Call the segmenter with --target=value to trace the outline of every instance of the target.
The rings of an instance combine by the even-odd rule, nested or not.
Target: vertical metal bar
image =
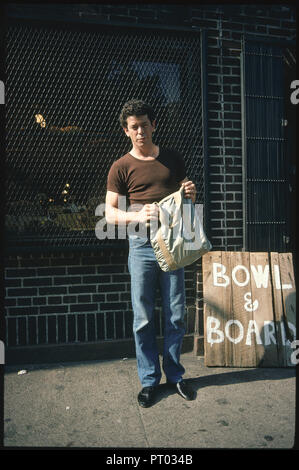
[[[26,314],[25,318],[25,322],[26,328],[25,326],[26,332],[26,345],[30,344],[29,343],[29,334],[28,321],[28,317]]]
[[[207,75],[207,34],[204,29],[201,34],[201,81],[202,107],[201,105],[202,113],[202,133],[203,155],[203,164],[204,193],[204,208],[203,219],[206,234],[208,238],[211,238],[211,227],[209,213],[210,213],[209,202],[209,182],[208,178],[209,172],[208,147],[208,98]]]
[[[241,46],[240,62],[241,68],[241,104],[242,138],[242,178],[243,208],[243,251],[248,251],[248,234],[247,229],[248,225],[247,208],[247,196],[248,198],[247,189],[247,146],[246,123],[246,99],[245,95],[246,87],[246,44],[244,36],[242,37]]]
[[[219,56],[220,76],[220,80],[221,114],[221,118],[222,124],[220,130],[222,145],[221,150],[223,166],[223,184],[224,192],[223,204],[224,220],[223,218],[224,226],[224,236],[225,250],[227,251],[228,242],[227,229],[227,194],[226,187],[227,183],[226,172],[226,156],[225,133],[225,124],[224,101],[225,103],[224,94],[224,85],[223,62],[223,38],[222,19],[221,15],[218,21],[219,34],[218,43],[220,52]]]
[[[79,315],[75,314],[75,340],[77,343],[78,339],[78,323],[77,316]]]
[[[19,345],[19,330],[18,317],[16,317],[16,345]]]
[[[70,315],[66,314],[66,343],[68,343],[68,333],[69,333],[68,331],[69,325],[68,318],[69,320],[69,316]]]
[[[45,316],[46,322],[46,343],[47,345],[49,341],[48,334],[48,315]]]
[[[106,341],[107,337],[107,327],[106,323],[107,325],[106,316],[106,312],[104,312],[104,338]]]
[[[67,333],[67,328],[68,314],[64,314],[66,315],[63,315],[64,320],[65,334],[64,338],[64,342],[68,342],[66,341]]]
[[[85,323],[85,341],[88,341],[88,334],[87,319],[87,315],[89,314],[85,313],[84,317]]]
[[[38,316],[35,316],[36,324],[36,344],[39,344],[39,333],[38,320]]]
[[[56,335],[56,343],[58,343],[58,316],[56,313],[55,317],[55,321]]]
[[[271,108],[271,117],[270,119],[265,116],[266,127],[265,132],[265,137],[270,137],[274,135],[274,122],[276,118],[274,111],[276,107],[274,102],[268,101]],[[273,79],[272,74],[272,67],[271,67],[273,59],[267,57],[265,61],[267,66],[265,66],[267,74],[269,78],[269,83],[267,83],[268,87],[272,87],[266,90],[265,95],[271,95],[273,91],[272,88]],[[269,222],[270,220],[270,214],[274,214],[273,207],[276,204],[270,196],[272,190],[271,186],[273,186],[270,182],[267,185],[267,193],[266,201],[268,201],[269,208],[267,212],[268,212],[269,216]],[[269,251],[272,251],[272,244],[273,236],[271,233],[273,229],[274,238],[275,240],[275,232],[277,228],[275,224],[272,230],[270,229],[270,225],[266,226],[267,234]],[[266,173],[264,177],[269,178],[269,173],[266,177]],[[260,68],[262,71],[262,63]],[[267,105],[265,104],[265,110]]]
[[[125,313],[123,310],[122,317],[122,326],[123,334],[123,338],[125,338]]]
[[[98,338],[98,334],[97,323],[97,313],[94,313],[95,323],[95,339],[97,342]]]

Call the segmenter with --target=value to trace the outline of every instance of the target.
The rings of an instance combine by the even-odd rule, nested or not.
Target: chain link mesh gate
[[[95,217],[95,208],[105,200],[107,174],[112,162],[129,150],[129,143],[119,124],[118,117],[125,100],[135,98],[147,100],[156,109],[158,126],[155,141],[162,146],[173,146],[184,155],[189,176],[198,184],[198,202],[203,202],[204,188],[203,176],[200,41],[198,33],[186,34],[170,32],[109,29],[73,26],[10,24],[7,33],[6,125],[7,153],[7,201],[6,230],[8,243],[15,245],[80,246],[100,243],[95,236],[95,226],[100,217]]]
[[[5,222],[7,243],[13,246],[60,246],[64,247],[105,246],[108,240],[96,240],[95,227],[99,218],[95,216],[95,208],[105,200],[107,174],[112,162],[129,150],[129,142],[119,124],[118,117],[125,100],[136,98],[150,102],[156,110],[158,124],[154,140],[162,146],[174,147],[184,155],[188,174],[197,184],[197,202],[204,203],[204,174],[201,85],[201,47],[199,34],[156,31],[120,30],[78,25],[18,24],[10,23],[7,32],[6,127],[7,214]],[[26,315],[26,318],[15,315],[7,329],[8,336],[13,335],[12,344],[58,344],[76,340],[80,329],[80,341],[105,340],[107,332],[99,313],[81,315],[59,314]],[[57,332],[63,322],[64,340]]]

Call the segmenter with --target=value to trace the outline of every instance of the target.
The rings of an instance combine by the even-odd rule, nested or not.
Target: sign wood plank
[[[272,294],[272,285],[270,271],[270,261],[268,253],[259,252],[257,253],[250,253],[251,268],[252,276],[252,296],[253,302],[257,302],[256,307],[253,311],[253,319],[256,326],[256,355],[257,365],[266,367],[269,366],[278,365],[277,343],[275,327]]]
[[[222,252],[218,251],[205,254],[203,258],[203,280],[205,365],[210,366],[264,367],[293,366],[291,358],[292,351],[291,342],[295,339],[296,327],[296,295],[292,255],[288,253],[280,254],[276,253]]]
[[[256,366],[256,345],[255,340],[248,346],[247,342],[252,340],[251,335],[248,334],[248,326],[250,326],[253,319],[253,313],[251,308],[252,296],[250,272],[250,258],[248,252],[236,252],[232,254],[233,263],[231,273],[233,300],[233,307],[235,319],[239,326],[239,338],[238,342],[234,344],[234,355],[233,360],[228,364],[241,367],[244,366]]]
[[[224,366],[225,364],[224,342],[220,341],[222,337],[215,333],[214,330],[219,329],[222,331],[224,324],[224,317],[222,305],[223,303],[223,293],[221,289],[219,293],[217,289],[213,289],[213,267],[218,264],[221,264],[222,258],[220,250],[219,252],[209,252],[204,255],[202,259],[203,277],[205,281],[203,284],[204,308],[204,349],[209,351],[209,355],[205,355],[205,361],[206,365],[213,366],[213,365]]]
[[[277,365],[282,367],[287,365],[286,361],[285,348],[282,338],[281,331],[281,322],[283,322],[283,307],[281,285],[277,282],[278,280],[277,276],[278,272],[277,267],[279,268],[279,254],[276,252],[271,252],[270,255],[270,269],[272,285],[272,294],[274,313],[275,329],[276,333],[277,351]]]
[[[226,320],[229,316],[230,318],[230,314],[233,310],[232,300],[233,301],[232,285],[231,283],[224,287],[226,288],[221,288],[222,296],[223,313],[222,330],[223,331],[227,330],[228,334],[235,335],[234,328],[234,324],[226,326]],[[223,335],[223,339],[225,358],[225,366],[231,363],[234,352],[233,343],[229,341],[225,341]],[[222,265],[226,267],[229,272],[231,268],[231,252],[222,252],[221,261]]]
[[[279,265],[281,289],[282,293],[283,315],[283,322],[281,323],[285,357],[285,361],[286,365],[291,366],[291,356],[292,352],[291,343],[296,337],[296,296],[294,272],[291,253],[281,253],[279,256]]]

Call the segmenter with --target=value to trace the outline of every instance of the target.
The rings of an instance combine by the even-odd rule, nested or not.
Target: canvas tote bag
[[[157,203],[159,210],[159,227],[155,230],[151,230],[150,235],[150,239],[155,255],[160,267],[164,271],[171,271],[191,264],[197,260],[204,254],[212,249],[212,245],[207,238],[200,221],[199,214],[190,198],[184,198],[184,189],[182,186],[179,190],[167,196]]]

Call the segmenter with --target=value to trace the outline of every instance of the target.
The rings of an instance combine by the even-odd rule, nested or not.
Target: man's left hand
[[[182,185],[184,188],[184,196],[191,199],[193,203],[195,203],[196,197],[196,188],[195,184],[191,181],[186,181],[182,183]]]

